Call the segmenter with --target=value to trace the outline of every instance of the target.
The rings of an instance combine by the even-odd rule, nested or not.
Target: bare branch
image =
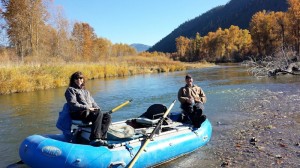
[[[280,51],[270,56],[263,57],[261,60],[257,61],[251,58],[249,62],[248,60],[245,64],[250,67],[247,71],[253,75],[253,76],[257,77],[274,76],[280,74],[285,74],[300,75],[300,62],[296,62],[299,61],[297,58],[294,51],[290,50],[281,48]]]

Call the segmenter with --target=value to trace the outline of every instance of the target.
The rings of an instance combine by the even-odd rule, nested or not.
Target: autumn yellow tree
[[[223,31],[220,27],[216,32],[209,32],[204,38],[203,42],[204,42],[202,51],[203,50],[207,51],[205,59],[208,61],[213,61],[220,60],[224,54],[224,40],[222,37]]]
[[[41,32],[45,26],[45,24],[47,17],[47,11],[44,5],[42,0],[1,0],[2,4],[5,9],[3,12],[3,16],[7,24],[7,32],[11,45],[16,48],[17,53],[23,61],[24,56],[30,55],[38,53],[41,47],[40,44],[40,40]]]
[[[269,54],[267,51],[268,49],[270,38],[271,40],[270,33],[273,25],[271,25],[272,23],[268,21],[268,14],[266,11],[262,11],[255,14],[254,14],[250,23],[250,29],[253,41],[254,46],[257,48],[258,54],[258,55],[263,56]]]
[[[94,60],[106,60],[110,58],[111,57],[111,53],[112,45],[113,45],[111,41],[107,39],[103,38],[96,38],[94,41],[94,45],[93,52]]]
[[[215,46],[213,46],[214,54],[215,58],[218,60],[224,59],[226,55],[225,44],[226,37],[224,36],[225,30],[223,30],[220,28],[215,32],[214,37],[213,43],[210,44]],[[227,60],[231,60],[229,59],[230,55],[229,54],[227,58],[225,59]]]
[[[190,47],[191,45],[190,49],[191,47],[190,58],[191,56],[190,60],[193,61],[198,61],[203,59],[202,54],[201,56],[201,51],[203,43],[203,37],[201,37],[200,33],[197,32],[194,40],[192,41],[191,42]]]
[[[298,0],[288,0],[289,6],[290,6],[287,12],[287,16],[289,21],[289,30],[290,40],[292,41],[294,48],[298,55],[300,52],[300,1]]]
[[[288,41],[288,35],[289,37],[288,28],[289,22],[287,16],[288,15],[284,12],[276,12],[274,16],[276,21],[277,26],[276,27],[275,32],[277,35],[278,39],[278,47],[279,45],[282,49],[286,49],[284,48],[288,47],[289,42]]]
[[[223,41],[225,43],[225,47],[224,58],[222,59],[229,60],[241,61],[245,55],[246,56],[249,52],[252,44],[252,39],[250,33],[247,29],[242,30],[237,26],[233,26],[232,24],[229,29],[225,29],[224,31],[224,35],[222,37],[224,38]]]
[[[70,40],[71,36],[70,25],[69,21],[65,18],[64,14],[63,9],[62,7],[54,7],[50,9],[54,12],[52,12],[52,18],[51,16],[52,25],[54,30],[48,32],[52,35],[48,41],[51,49],[48,57],[52,57],[61,59],[67,61],[71,61],[74,59],[75,51],[74,53],[75,48],[72,44]]]
[[[72,34],[72,40],[74,43],[76,49],[76,53],[77,57],[78,59],[78,57],[85,61],[90,61],[92,57],[93,45],[93,43],[96,38],[96,34],[94,33],[94,29],[87,23],[78,23],[78,22],[74,24]]]
[[[287,30],[289,26],[287,18],[285,13],[281,12],[269,12],[264,11],[254,14],[250,23],[250,31],[252,36],[253,42],[253,46],[255,46],[260,56],[270,55],[280,48],[284,48],[285,44],[286,46],[288,45],[288,41],[287,36],[289,34]]]
[[[187,38],[183,37],[176,38],[177,52],[179,54],[181,54],[181,60],[188,61],[200,61],[204,60],[209,61],[219,61],[223,62],[234,61],[241,61],[243,58],[243,56],[249,54],[250,49],[252,44],[252,39],[250,34],[248,30],[243,30],[236,26],[232,26],[228,29],[224,29],[223,31],[220,27],[216,32],[209,32],[206,36],[202,37],[197,32],[194,39],[188,39],[188,44],[187,42]],[[181,47],[185,46],[185,50],[183,53]],[[187,43],[188,45],[186,48]]]
[[[136,54],[137,52],[134,48],[126,44],[121,43],[117,43],[113,45],[111,51],[111,55],[114,56],[119,57],[124,56],[128,56]]]
[[[188,48],[190,41],[190,39],[182,36],[181,36],[177,38],[176,39],[176,46],[177,52],[179,59],[180,61],[181,59],[181,58],[187,55]]]
[[[236,42],[236,43],[238,50],[238,54],[240,55],[235,55],[240,58],[235,58],[235,60],[239,59],[239,61],[245,60],[243,59],[248,56],[250,55],[247,55],[252,53],[251,51],[253,42],[252,44],[252,38],[250,33],[249,30],[245,29],[244,30],[240,30],[240,36],[238,42]]]

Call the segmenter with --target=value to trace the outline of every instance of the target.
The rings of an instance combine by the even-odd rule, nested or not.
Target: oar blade
[[[176,101],[175,99],[170,106],[164,114],[163,116],[158,123],[152,132],[149,137],[148,136],[145,142],[141,147],[137,153],[131,161],[128,166],[128,168],[132,168],[135,163],[138,159],[142,153],[142,152],[147,145],[153,137],[154,135],[158,130],[158,128],[160,128],[162,124],[162,123],[165,119],[173,107]]]

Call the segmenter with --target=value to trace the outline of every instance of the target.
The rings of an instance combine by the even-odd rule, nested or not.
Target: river
[[[206,94],[208,99],[204,112],[210,120],[213,126],[213,135],[211,141],[204,147],[186,156],[177,159],[159,167],[202,167],[198,165],[214,165],[214,167],[220,166],[218,161],[213,156],[214,144],[219,143],[223,136],[222,132],[237,126],[230,121],[236,121],[245,119],[245,115],[242,110],[245,103],[255,97],[260,96],[271,96],[265,94],[266,91],[273,92],[281,92],[289,94],[295,91],[299,92],[300,78],[289,75],[273,78],[256,78],[248,74],[246,67],[242,67],[237,65],[221,65],[216,67],[168,73],[139,75],[121,78],[99,79],[91,80],[87,81],[86,86],[93,96],[95,100],[101,107],[103,111],[108,111],[126,100],[133,99],[131,103],[116,112],[112,114],[113,121],[119,121],[124,119],[137,117],[147,110],[150,105],[160,103],[164,104],[168,107],[177,96],[178,89],[185,85],[184,76],[188,73],[192,74],[194,79],[194,83],[202,87]],[[10,164],[19,161],[18,151],[19,145],[25,137],[33,134],[60,133],[55,124],[60,110],[65,102],[64,94],[66,87],[58,88],[26,93],[20,93],[8,95],[0,95],[0,131],[1,135],[0,144],[0,167],[5,167]],[[171,111],[180,111],[178,100]]]

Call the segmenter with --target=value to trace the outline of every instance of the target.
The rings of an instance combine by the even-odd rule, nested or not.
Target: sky
[[[226,4],[230,0],[54,0],[55,6],[63,7],[64,14],[67,19],[72,22],[82,22],[87,23],[91,26],[98,37],[109,39],[112,43],[118,43],[129,44],[138,43],[152,46],[158,42],[169,34],[183,23],[189,21],[215,7]]]

